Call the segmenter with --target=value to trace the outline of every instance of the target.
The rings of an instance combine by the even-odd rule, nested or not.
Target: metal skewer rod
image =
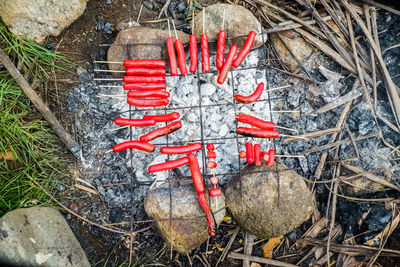
[[[172,20],[173,28],[175,33],[176,39],[177,41],[179,39],[177,33],[175,25],[174,20]]]
[[[171,34],[170,26],[169,17],[167,20],[168,27],[169,37],[172,37]]]
[[[103,72],[118,73],[124,73],[127,71],[119,70],[106,70],[98,69],[94,69],[94,72]]]

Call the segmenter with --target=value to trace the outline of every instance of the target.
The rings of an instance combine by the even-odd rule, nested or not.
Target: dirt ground
[[[48,40],[48,45],[53,46],[56,51],[67,56],[73,63],[84,68],[90,67],[94,56],[101,52],[100,44],[111,44],[118,33],[117,28],[123,24],[133,20],[137,20],[142,0],[112,0],[111,4],[107,5],[105,0],[92,0],[88,2],[86,10],[82,16],[69,27],[63,31],[61,35]],[[99,266],[114,266],[103,263],[110,257],[108,263],[123,262],[129,257],[129,250],[118,234],[107,233],[97,228],[84,223],[80,219],[66,215],[68,221],[72,229],[85,251],[92,265],[99,263]],[[78,84],[78,77],[75,71],[58,71],[55,78],[61,101],[53,101],[52,110],[56,111],[58,117],[70,131],[74,118],[63,112],[67,105],[62,103],[64,95]],[[89,212],[94,208],[98,211],[103,210],[105,215],[112,208],[103,202],[96,196],[89,197],[86,193],[79,190],[72,190],[63,203],[68,203],[68,207],[85,217],[91,218],[92,214]],[[163,245],[163,241],[158,237],[145,235],[136,240],[136,248],[141,251],[135,255],[156,253]],[[139,21],[155,20],[158,15],[158,11],[150,11],[143,7]],[[400,235],[398,228],[388,241],[388,248],[399,249],[400,245],[398,239]],[[112,34],[108,34],[103,30],[95,31],[100,20],[111,25]],[[395,258],[387,258],[387,266],[396,266]],[[160,23],[142,23],[146,26],[153,27],[160,27]],[[235,266],[239,261],[225,262],[226,266]],[[161,257],[169,258],[169,250],[164,250]],[[143,243],[159,242],[156,246],[150,246]],[[215,1],[201,1],[205,4],[210,4]],[[220,238],[229,240],[230,236],[224,236]]]

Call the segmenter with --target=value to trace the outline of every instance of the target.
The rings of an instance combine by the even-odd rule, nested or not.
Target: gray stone
[[[207,35],[210,42],[216,42],[219,33],[223,26],[224,11],[225,15],[224,29],[227,33],[227,38],[233,38],[226,42],[225,50],[229,50],[230,45],[236,44],[240,50],[247,38],[247,36],[250,31],[254,31],[258,34],[255,39],[252,48],[256,48],[262,45],[263,38],[257,33],[260,33],[262,28],[260,23],[256,17],[247,9],[240,5],[220,4],[214,4],[203,9],[194,19],[194,30],[192,30],[196,35],[199,41],[203,31],[203,13],[205,9],[205,14],[204,18],[205,22],[205,27],[204,31]],[[210,49],[214,46],[210,45]],[[264,38],[266,41],[266,36]]]
[[[48,266],[56,267],[57,266],[80,266],[78,267],[90,266],[85,254],[61,213],[54,208],[44,207],[31,207],[33,208],[18,209],[5,214],[0,220],[0,259],[19,265]]]
[[[189,252],[201,245],[208,237],[208,228],[204,213],[198,203],[197,194],[194,188],[192,180],[174,180],[171,185],[172,205],[172,218],[176,218],[187,217],[192,219],[172,220],[171,228],[168,220],[170,212],[170,199],[168,182],[150,191],[145,198],[144,205],[146,212],[151,219],[162,220],[155,222],[163,238],[168,244],[172,244],[173,249],[179,252]],[[210,206],[214,213],[215,220],[217,224],[221,223],[225,214],[225,209],[221,209],[225,204],[225,199],[223,195],[219,197],[211,198]]]
[[[314,208],[314,203],[313,198],[302,177],[281,163],[276,163],[279,170],[280,191],[279,206],[278,205],[278,182],[276,170],[276,166],[268,166],[264,164],[260,166],[248,165],[243,169],[241,178],[242,182],[242,195],[240,187],[240,176],[236,177],[227,187],[225,191],[226,203],[232,215],[235,222],[247,231],[255,235],[260,238],[271,238],[280,236],[289,232],[307,220]]]
[[[284,31],[280,33],[271,33],[270,37],[272,44],[281,60],[286,63],[289,70],[294,71],[298,66],[298,62],[303,62],[313,53],[313,48],[302,38],[300,34],[292,30]]]
[[[0,0],[0,16],[3,21],[14,34],[25,37],[38,43],[43,43],[46,37],[50,35],[55,36],[59,35],[63,29],[67,27],[80,16],[82,15],[86,7],[86,2],[89,0],[61,0],[57,1],[37,0],[15,0],[11,1],[5,0]]]
[[[169,32],[167,31],[138,26],[125,29],[120,32],[108,52],[107,59],[112,62],[121,62],[129,58],[132,59],[167,59],[166,38],[169,37]],[[189,42],[189,35],[181,31],[177,31],[178,37],[185,44]],[[122,64],[109,64],[109,70],[125,70]],[[129,49],[127,49],[126,45],[130,45]]]

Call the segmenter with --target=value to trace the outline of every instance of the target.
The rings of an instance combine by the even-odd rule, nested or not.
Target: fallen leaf
[[[217,244],[219,243],[215,243],[215,247],[221,252],[225,251],[224,250],[224,248],[222,248]]]
[[[82,190],[86,191],[90,193],[95,194],[97,195],[98,193],[97,191],[91,188],[78,184],[74,184],[75,187]]]
[[[12,152],[10,148],[6,148],[4,152],[0,152],[0,160],[2,159],[14,161],[16,160],[16,158]]]
[[[272,258],[272,254],[273,250],[275,247],[280,241],[282,237],[283,236],[279,236],[279,237],[272,238],[268,240],[269,241],[260,247],[263,249],[263,256],[270,259]]]

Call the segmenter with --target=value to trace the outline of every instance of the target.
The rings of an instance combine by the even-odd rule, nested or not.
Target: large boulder
[[[82,15],[86,7],[86,2],[89,0],[60,0],[56,1],[38,0],[0,0],[0,16],[3,21],[14,34],[25,37],[38,43],[43,43],[46,37],[50,35],[55,36],[59,35],[63,29],[67,27],[81,15]]]
[[[137,27],[133,27],[120,31],[113,44],[108,51],[107,60],[111,62],[121,62],[127,59],[167,59],[166,38],[169,37],[169,32],[167,31],[138,26]],[[179,39],[185,44],[189,42],[189,35],[181,31],[176,31]],[[126,70],[121,64],[109,64],[109,70]],[[171,34],[175,37],[175,34],[172,30]]]
[[[235,222],[247,231],[260,238],[273,238],[287,233],[307,220],[314,208],[314,203],[312,194],[306,185],[302,177],[281,163],[276,163],[278,168],[279,177],[274,166],[260,165],[262,166],[251,165],[247,165],[242,171],[241,177],[237,176],[225,189],[226,202]],[[280,192],[278,201],[278,187]]]
[[[191,180],[179,180],[171,182],[172,208],[172,218],[183,218],[176,220],[172,220],[171,227],[169,222],[170,206],[170,191],[167,182],[159,187],[149,191],[145,199],[144,206],[148,216],[156,220],[156,224],[163,238],[167,243],[172,244],[173,249],[179,252],[189,252],[201,245],[208,237],[208,228],[204,213],[199,205],[195,189]],[[225,215],[225,200],[223,194],[219,197],[215,197],[211,198],[210,205],[214,215],[216,223],[219,224],[222,222]]]
[[[59,211],[53,208],[45,207],[31,207],[33,208],[18,209],[5,214],[0,220],[0,259],[7,261],[13,264],[27,266],[49,266],[53,267],[62,266],[77,266],[81,267],[90,266],[85,254],[64,218]]]
[[[242,6],[226,4],[214,4],[203,9],[199,14],[195,16],[194,23],[194,28],[192,30],[199,40],[203,32],[203,14],[205,11],[204,22],[204,31],[207,35],[210,42],[216,42],[219,33],[223,26],[223,20],[225,16],[224,29],[227,33],[227,41],[226,50],[228,50],[231,44],[236,44],[240,50],[247,38],[247,36],[250,31],[254,31],[258,34],[255,39],[252,48],[257,48],[263,44],[263,39],[260,33],[262,28],[260,23],[256,17],[247,9]],[[268,37],[265,35],[264,40]],[[211,44],[210,47],[214,47]]]

